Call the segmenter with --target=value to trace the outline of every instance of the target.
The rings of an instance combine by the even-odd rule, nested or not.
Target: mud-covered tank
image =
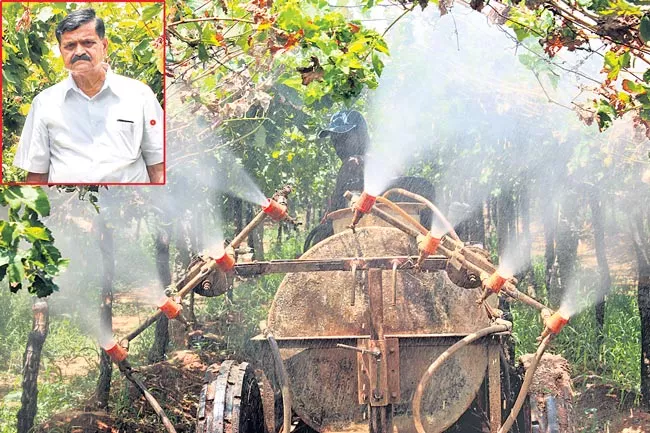
[[[447,259],[440,256],[441,267],[428,271],[411,266],[404,270],[403,261],[418,257],[416,239],[370,215],[366,215],[354,231],[348,228],[353,215],[350,208],[331,213],[335,234],[315,245],[302,255],[298,261],[334,261],[343,259],[347,266],[344,270],[287,273],[279,286],[268,314],[267,325],[277,344],[288,377],[293,413],[310,429],[320,432],[414,432],[412,401],[418,383],[432,361],[460,339],[489,325],[489,318],[476,302],[481,296],[481,289],[462,288],[453,283],[443,269]],[[496,431],[501,423],[502,401],[500,352],[503,345],[499,335],[480,339],[453,355],[428,383],[422,397],[422,422],[427,432],[460,431]],[[266,380],[262,390],[266,423],[263,430],[274,432],[281,428],[276,418],[279,397],[276,370],[266,339],[261,335],[256,337],[260,350],[258,359],[249,361],[259,367],[275,386],[274,393]],[[234,411],[234,406],[221,397],[223,407],[199,428],[200,432],[226,432],[216,419]],[[411,203],[401,206],[416,219],[422,206]],[[204,388],[206,394],[217,379],[213,375]],[[369,263],[388,262],[394,265],[372,268]],[[230,372],[226,371],[221,390],[226,390]],[[234,398],[235,405],[242,405],[241,399]],[[214,406],[207,395],[208,406]]]

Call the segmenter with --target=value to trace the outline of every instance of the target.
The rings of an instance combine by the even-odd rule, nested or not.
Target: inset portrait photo
[[[2,1],[2,183],[57,184],[128,184],[132,185],[165,184],[164,56],[164,2],[6,2]]]

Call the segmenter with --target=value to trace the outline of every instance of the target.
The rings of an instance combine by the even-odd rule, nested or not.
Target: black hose
[[[119,362],[118,366],[120,370],[128,380],[135,384],[150,405],[160,417],[168,433],[177,433],[171,422],[158,402],[148,390],[141,380],[133,375],[133,370],[126,360]]]

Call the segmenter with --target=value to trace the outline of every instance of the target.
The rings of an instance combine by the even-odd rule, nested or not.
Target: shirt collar
[[[68,78],[64,82],[64,91],[63,96],[66,96],[70,90],[74,91],[78,93],[87,99],[91,99],[79,88],[73,78],[71,73],[69,73]],[[114,74],[109,65],[106,65],[106,76],[102,87],[95,97],[97,96],[109,88],[112,90],[111,85],[114,81]]]

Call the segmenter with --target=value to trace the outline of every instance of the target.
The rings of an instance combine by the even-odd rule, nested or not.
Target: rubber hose
[[[442,353],[428,368],[422,376],[415,391],[412,403],[412,407],[415,427],[418,433],[426,433],[423,426],[421,416],[421,408],[423,393],[426,386],[433,375],[447,359],[449,359],[455,352],[482,337],[499,332],[505,332],[510,330],[513,326],[508,322],[503,321],[500,323],[489,326],[466,336],[461,340],[457,342]]]
[[[451,237],[458,241],[461,241],[454,229],[447,219],[435,205],[429,200],[422,196],[401,188],[392,188],[384,193],[383,196],[385,198],[394,193],[403,195],[424,204],[441,220]]]
[[[381,196],[377,197],[378,202],[388,205],[392,209],[405,219],[416,228],[421,234],[426,235],[428,230],[417,221],[410,215],[400,207],[396,204],[385,197]]]
[[[511,428],[523,405],[528,392],[528,389],[532,382],[534,373],[549,342],[553,335],[554,334],[548,334],[541,342],[529,367],[526,372],[521,389],[509,416],[498,431],[500,433],[508,432],[510,428]]]
[[[158,402],[148,390],[142,381],[134,375],[129,364],[124,361],[122,361],[118,366],[120,370],[128,380],[135,384],[150,405],[160,417],[164,426],[168,433],[177,433],[173,425]]]

